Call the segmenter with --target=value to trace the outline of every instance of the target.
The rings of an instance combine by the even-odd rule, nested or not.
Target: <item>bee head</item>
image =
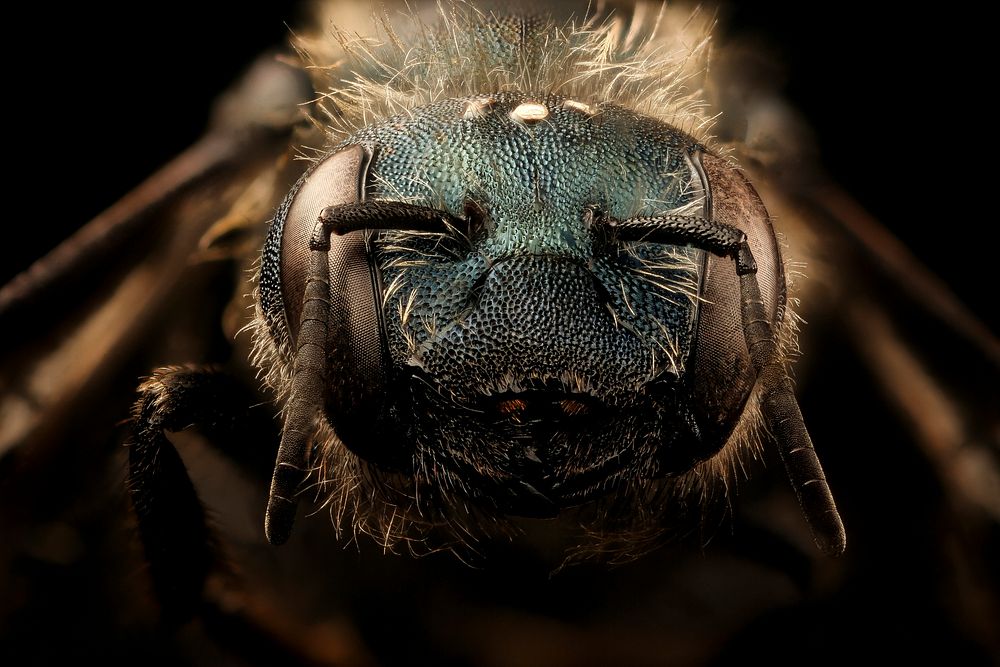
[[[755,249],[768,313],[779,324],[785,295],[780,260],[766,212],[748,183],[722,160],[704,153],[694,138],[663,122],[611,104],[597,106],[558,96],[508,92],[443,100],[356,131],[302,177],[279,210],[264,250],[260,288],[261,308],[283,377],[293,374],[306,285],[310,237],[324,208],[353,205],[352,211],[395,205],[402,220],[387,225],[375,216],[367,227],[332,239],[328,258],[329,302],[324,391],[318,429],[317,466],[344,474],[346,457],[384,483],[399,498],[420,498],[418,512],[429,515],[460,503],[486,515],[546,516],[605,497],[638,497],[665,483],[705,469],[726,448],[755,384],[740,323],[738,282],[732,262],[690,247],[622,238],[603,219],[703,215],[714,195],[718,215],[747,232]],[[405,210],[440,214],[437,228],[407,224]]]

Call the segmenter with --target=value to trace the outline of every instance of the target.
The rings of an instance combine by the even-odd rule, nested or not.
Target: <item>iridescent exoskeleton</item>
[[[288,538],[298,493],[315,473],[335,516],[352,515],[354,524],[387,540],[441,533],[455,541],[505,523],[508,516],[549,517],[576,506],[598,506],[588,521],[596,533],[646,529],[686,495],[703,493],[751,443],[760,415],[777,438],[791,479],[821,547],[832,554],[844,549],[844,531],[790,388],[783,349],[793,335],[781,255],[765,207],[739,170],[697,136],[698,106],[683,87],[689,52],[676,53],[658,32],[623,38],[612,23],[505,17],[465,10],[450,14],[406,52],[343,40],[344,52],[357,59],[350,78],[335,83],[325,102],[336,124],[331,144],[281,204],[264,248],[259,287],[258,359],[284,405],[285,426],[268,511],[268,535],[276,543]]]

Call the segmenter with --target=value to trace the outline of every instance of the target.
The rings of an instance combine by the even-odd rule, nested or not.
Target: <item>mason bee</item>
[[[753,515],[753,508],[765,513],[769,520],[763,523],[768,528],[761,534],[751,533],[754,539],[747,544],[740,541],[740,535],[747,526],[752,526],[754,522],[743,523],[741,520],[729,530],[733,535],[733,543],[728,544],[725,542],[725,532],[721,530],[722,537],[714,537],[715,542],[723,542],[723,544],[710,544],[706,548],[704,557],[688,554],[687,556],[670,556],[670,555],[662,555],[658,551],[623,569],[609,573],[602,571],[596,573],[589,566],[580,566],[584,574],[574,574],[573,568],[557,577],[554,584],[547,584],[538,583],[537,574],[531,574],[540,571],[548,572],[552,567],[550,563],[540,566],[533,562],[520,568],[509,565],[496,565],[498,558],[488,557],[476,562],[481,567],[500,568],[507,578],[502,579],[514,588],[512,588],[522,598],[515,600],[514,596],[506,597],[499,590],[496,584],[487,584],[488,576],[478,577],[475,573],[458,574],[439,560],[418,561],[408,571],[409,565],[400,564],[401,559],[390,559],[392,564],[387,565],[381,554],[373,554],[368,546],[360,539],[358,547],[364,558],[353,560],[342,556],[333,559],[338,563],[338,567],[330,567],[331,572],[321,568],[319,574],[310,574],[309,581],[325,590],[332,588],[327,582],[340,579],[340,572],[349,572],[372,586],[366,586],[364,591],[353,593],[347,593],[337,587],[343,584],[334,584],[333,587],[342,596],[333,598],[335,602],[328,601],[324,606],[314,601],[301,605],[300,609],[312,605],[313,608],[323,609],[322,613],[326,619],[331,617],[331,609],[349,609],[349,618],[357,618],[357,621],[350,621],[342,625],[348,628],[359,627],[362,641],[359,642],[362,656],[371,653],[378,661],[394,661],[396,655],[397,658],[404,653],[395,653],[395,649],[388,648],[385,633],[380,633],[374,629],[375,624],[370,619],[365,620],[364,610],[366,607],[357,601],[366,595],[384,596],[384,604],[379,606],[399,608],[415,604],[425,604],[438,611],[452,609],[450,615],[445,614],[454,623],[456,628],[474,629],[470,636],[474,636],[474,640],[459,640],[458,636],[461,632],[449,632],[447,630],[442,630],[441,628],[448,625],[448,622],[429,623],[404,616],[401,620],[411,628],[422,628],[430,626],[440,639],[436,641],[427,639],[413,639],[410,650],[416,652],[416,655],[464,655],[469,662],[485,662],[480,651],[487,652],[483,647],[496,647],[498,640],[494,639],[500,633],[500,628],[505,627],[496,620],[503,618],[502,610],[509,607],[519,611],[515,614],[510,626],[517,629],[515,636],[525,636],[534,618],[558,619],[558,625],[546,635],[548,643],[541,645],[544,647],[560,646],[568,646],[581,637],[586,631],[593,631],[594,627],[604,628],[604,632],[598,633],[598,638],[585,643],[593,651],[597,647],[596,655],[614,655],[614,651],[621,651],[621,647],[625,642],[622,637],[635,637],[608,622],[607,618],[627,607],[632,609],[647,609],[654,613],[664,613],[663,618],[672,618],[674,631],[665,633],[673,640],[661,642],[649,639],[649,635],[655,634],[655,630],[645,636],[643,641],[637,642],[640,649],[634,654],[632,661],[641,662],[642,658],[636,655],[687,656],[689,659],[701,661],[711,656],[718,656],[724,637],[729,637],[729,650],[742,645],[752,645],[752,642],[746,638],[733,638],[730,632],[736,630],[738,627],[749,627],[753,618],[765,619],[757,622],[758,625],[762,623],[774,632],[783,617],[776,610],[787,604],[787,609],[795,609],[795,605],[799,605],[800,608],[810,599],[826,600],[827,606],[823,609],[852,609],[852,604],[864,605],[855,598],[849,602],[836,602],[838,590],[842,596],[847,594],[844,592],[846,585],[844,582],[870,582],[873,580],[865,577],[877,577],[875,573],[884,574],[885,570],[871,565],[880,559],[875,558],[850,557],[845,564],[823,562],[808,552],[797,548],[797,540],[801,536],[801,529],[782,523],[783,510],[787,510],[789,503],[780,490],[771,494],[763,494],[756,499],[751,493],[747,499],[737,497],[731,501],[738,516],[746,518]],[[725,617],[731,623],[727,626],[728,630],[725,633],[703,631],[708,619],[712,617],[711,613],[701,616],[702,623],[693,625],[702,629],[702,634],[696,643],[701,649],[693,649],[691,654],[686,654],[678,648],[681,644],[678,639],[686,625],[678,621],[677,616],[670,616],[671,605],[664,603],[637,603],[628,605],[623,600],[612,595],[609,591],[614,590],[614,586],[628,581],[632,588],[641,589],[644,586],[656,585],[658,591],[663,591],[664,595],[666,595],[666,591],[676,592],[685,588],[677,579],[683,579],[682,573],[700,575],[710,577],[717,576],[734,584],[732,591],[748,587],[739,573],[780,572],[779,582],[771,586],[760,586],[760,588],[767,589],[767,594],[762,594],[754,588],[754,593],[744,591],[743,595],[746,600],[751,600],[751,606],[757,605],[761,609],[773,610],[770,617],[772,624],[767,626],[767,616],[755,616],[754,614],[740,613],[729,609]],[[173,313],[170,319],[174,319],[173,325],[183,330],[189,324],[188,335],[182,337],[188,339],[188,338],[196,338],[198,341],[195,345],[201,351],[197,354],[184,349],[191,345],[191,340],[169,341],[161,341],[164,349],[153,352],[156,361],[143,364],[133,359],[129,366],[134,376],[147,372],[155,364],[200,360],[203,358],[224,363],[229,346],[220,343],[218,339],[221,337],[203,323],[190,322],[195,319],[204,320],[204,319],[213,319],[209,317],[184,316],[184,315],[177,315],[178,311],[172,310],[170,312]],[[266,605],[264,607],[268,613],[260,612],[260,605],[256,607],[252,597],[250,604],[245,601],[236,604],[237,613],[232,616],[251,624],[251,628],[259,626],[265,630],[264,634],[269,637],[278,637],[281,640],[277,642],[282,648],[296,644],[294,632],[289,632],[287,627],[283,627],[275,618],[280,618],[281,614],[275,614],[273,610],[282,606],[274,604],[273,599],[268,610]],[[395,598],[386,595],[386,591],[392,591],[386,584],[372,584],[373,579],[378,579],[378,574],[390,573],[388,580],[405,581],[394,568],[399,568],[408,574],[417,572],[417,577],[428,576],[428,580],[438,582],[438,585],[452,598],[446,601],[434,601],[435,592],[429,592],[426,598],[418,598],[411,584],[404,584],[402,588],[406,589]],[[809,345],[810,328],[817,326],[824,320],[823,315],[811,310],[810,300],[802,295],[804,312],[812,323],[805,330],[804,336],[808,337],[803,341],[807,354],[804,356],[802,364],[809,364],[809,372],[805,377],[813,387],[818,382],[816,373],[825,370],[830,371],[830,366],[836,367],[838,359],[840,363],[844,363],[839,353],[828,350],[822,353],[830,356],[825,364],[815,360],[818,355],[809,351],[818,349],[815,346]],[[752,159],[740,158],[754,182],[760,187],[768,187],[773,192],[776,189],[778,191],[779,197],[783,195],[792,201],[801,191],[794,189],[794,181],[790,184],[767,170],[767,163],[762,157],[758,163]],[[466,622],[466,623],[459,623],[456,620],[454,591],[463,587],[461,583],[454,583],[455,581],[459,582],[471,582],[482,590],[482,598],[476,598],[476,607],[489,610],[479,615],[479,620],[475,622]],[[823,414],[818,410],[809,410],[808,402],[804,405],[807,418],[814,433],[818,446],[825,455],[826,450],[824,444],[828,439],[838,441],[838,449],[846,446],[840,443],[844,441],[844,431],[839,431],[830,422],[834,417],[823,419]],[[976,647],[975,641],[981,641],[984,635],[975,633],[975,623],[970,621],[967,628],[963,623],[966,621],[943,623],[936,635],[942,638],[942,643],[936,646],[947,646],[954,648],[955,646],[964,647],[966,635],[974,638],[969,640]],[[570,586],[567,581],[590,592],[596,591],[590,599],[592,605],[594,600],[600,600],[608,616],[601,616],[599,611],[585,617],[579,615],[574,618],[572,613],[567,614],[566,610],[571,607],[575,598],[567,594],[567,590]],[[884,525],[879,527],[885,531],[887,535],[874,537],[871,533],[868,533],[866,536],[864,521],[853,521],[851,511],[846,512],[848,526],[852,528],[852,541],[855,525],[860,525],[862,549],[865,549],[867,539],[867,550],[870,552],[892,542],[893,536],[900,534],[900,528]],[[815,396],[823,396],[815,399],[817,403],[837,402],[838,405],[844,401],[857,407],[857,403],[862,402],[865,395],[873,395],[869,388],[867,392],[858,391],[854,385],[863,384],[855,380],[851,385],[858,396],[843,398],[843,393],[849,384],[842,381],[827,393],[819,394],[814,388],[805,390],[816,392],[813,395]],[[218,240],[204,251],[210,253],[219,252],[222,255],[225,255],[227,252],[238,251],[242,238],[240,238],[239,227],[222,230],[229,236],[217,236]],[[232,646],[244,643],[246,641],[246,637],[252,634],[249,630],[238,637],[227,640],[225,633],[218,632],[218,626],[214,627],[210,623],[207,623],[205,633],[209,641],[223,644],[232,651]],[[926,591],[928,587],[924,585],[923,586],[915,586],[913,591],[908,591],[904,593],[902,585],[888,587],[891,594],[899,598],[889,606],[896,611],[907,606],[907,602],[916,599],[917,591]],[[839,470],[844,475],[844,479],[857,480],[846,472],[858,460],[859,454],[842,451],[835,455],[835,470]],[[960,561],[967,556],[934,555],[937,552],[931,549],[922,552],[919,547],[914,548],[918,554],[924,554],[920,557],[929,562],[929,563],[937,563],[938,562],[952,562],[948,558],[957,559]],[[199,294],[199,290],[204,290],[205,281],[207,280],[207,276],[200,276],[200,284],[197,278],[181,278],[181,280],[195,280],[194,285],[189,284],[178,290],[174,294]],[[920,610],[938,611],[927,615],[929,618],[940,620],[944,614],[940,609],[953,609],[954,607],[940,607],[930,600],[912,606]],[[839,491],[836,473],[831,473],[835,491],[838,490],[838,499],[849,504],[855,503],[855,517],[865,511],[861,509],[864,501],[855,499],[855,500],[845,499],[843,493]],[[259,445],[264,451],[237,452],[243,459],[267,458],[264,454],[274,455],[266,443]],[[223,309],[225,297],[215,297],[215,302],[195,306],[209,312],[216,312]],[[72,470],[71,462],[75,459],[68,457],[62,459],[62,466],[45,467],[46,474],[55,474],[55,470]],[[871,428],[865,429],[868,432],[876,431],[871,437],[873,442],[881,442],[881,443],[893,443],[892,437]],[[24,554],[47,554],[60,549],[49,547],[48,551],[32,543],[31,548],[22,547]],[[780,213],[776,213],[777,220],[787,222],[794,217],[792,210],[794,206],[784,206]],[[255,556],[239,562],[239,565],[247,570],[253,570],[256,575],[268,569],[247,564],[253,562]],[[745,564],[737,566],[727,563],[726,559],[735,557],[741,564],[747,561],[756,563],[757,570],[740,570],[740,567],[746,567]],[[864,489],[869,488],[864,484],[864,476],[861,476],[860,495],[868,501],[878,497],[879,494],[870,490],[865,494]],[[242,174],[237,180],[239,187],[237,188],[243,191],[240,194],[248,190],[246,183],[248,182],[249,178],[258,171]],[[892,460],[888,453],[868,455],[875,457],[875,460],[867,459],[872,464],[872,468],[878,468],[877,462]],[[822,587],[810,583],[824,576],[835,582],[823,592]],[[814,276],[817,272],[816,263],[822,264],[811,257],[807,257],[810,261],[803,271]],[[298,603],[304,599],[308,600],[310,596],[302,594],[301,584],[294,584],[286,590],[298,590]],[[27,485],[32,479],[38,479],[38,477],[31,478],[31,466],[26,464],[20,467],[28,470],[21,479],[27,481],[20,482]],[[676,570],[674,575],[664,575],[662,572],[658,572],[665,559],[668,567]],[[264,423],[262,428],[267,428],[269,414],[267,412],[270,409],[267,405],[257,411],[266,414],[260,421]],[[280,585],[274,586],[277,590],[262,596],[270,599],[284,594]],[[960,555],[966,553],[961,546],[964,539],[970,539],[960,533],[955,533],[958,537],[953,542],[957,540]],[[566,659],[566,663],[568,664],[577,664],[581,662],[579,652]],[[819,415],[822,426],[819,430],[812,425],[812,415]],[[311,531],[307,526],[302,526],[301,528],[305,528],[307,536],[312,536],[312,539],[326,539],[326,538],[317,538],[315,536],[320,531]],[[216,217],[225,217],[231,210],[230,206],[224,206],[221,212],[216,212]],[[300,624],[311,626],[303,611],[300,616],[296,616]],[[969,427],[971,433],[990,433],[980,426]],[[233,355],[245,360],[249,350],[241,349]],[[201,491],[203,488],[210,492],[211,479],[207,485],[200,482],[195,485]],[[536,585],[541,592],[534,593],[537,597],[531,597],[526,591]],[[978,380],[968,386],[989,387],[989,383]],[[837,276],[849,284],[851,280],[859,279],[860,276]],[[517,581],[519,576],[533,585],[511,584],[511,581]],[[218,604],[219,599],[227,599],[216,591],[216,608],[225,608],[225,605]],[[210,508],[220,506],[210,495],[207,503]],[[922,460],[924,455],[909,454],[909,461]],[[356,646],[338,634],[342,646]],[[419,629],[400,630],[397,627],[396,632],[419,634]],[[313,520],[312,523],[324,524],[321,528],[329,532],[328,521],[315,521]],[[986,597],[986,609],[993,609],[991,600],[995,602],[995,598]],[[763,173],[765,180],[759,181],[753,177],[755,168],[757,173]],[[787,241],[792,248],[798,242],[792,238],[789,230]],[[230,334],[240,327],[230,321],[228,325]],[[507,654],[508,656],[517,655],[519,658],[531,654],[527,648],[523,653]],[[142,575],[130,574],[129,581],[136,583]],[[793,593],[788,593],[788,580],[798,585],[798,588],[792,587]],[[707,598],[704,592],[699,593],[698,597],[700,603],[704,604]],[[246,339],[235,338],[239,347],[247,345]],[[813,629],[818,623],[813,616],[814,626],[806,625],[803,620],[801,627]],[[195,269],[209,274],[213,270],[204,266]],[[562,605],[553,605],[553,597],[561,598]],[[670,577],[675,577],[668,586],[662,583],[665,577],[669,579]],[[72,496],[72,484],[67,485],[68,490],[61,492]],[[849,411],[852,415],[864,415],[864,410]],[[245,443],[236,443],[234,450],[242,446],[254,449]],[[239,307],[229,309],[230,316],[234,312],[241,314]],[[177,352],[184,350],[184,354],[194,354],[194,356],[176,356]],[[709,558],[708,562],[698,565],[698,558]],[[988,531],[995,531],[995,524],[987,523]],[[281,551],[278,556],[265,556],[266,559],[282,558]],[[258,507],[264,506],[259,497],[255,496]],[[490,549],[495,549],[494,545],[481,548],[482,551],[489,551]],[[490,576],[496,576],[497,569],[488,570]],[[924,544],[930,544],[934,538],[924,538]],[[724,554],[723,557],[712,552],[717,548]],[[986,405],[990,399],[988,397],[990,396],[987,389],[987,399],[979,405]],[[844,257],[854,257],[848,248]],[[742,502],[752,509],[750,510],[741,509]],[[974,574],[977,568],[982,566],[975,566],[975,558],[972,558]],[[248,581],[259,581],[256,577],[245,577]],[[835,335],[825,338],[834,341],[839,340]],[[334,558],[329,556],[329,550],[323,550],[325,554],[324,558]],[[886,445],[889,451],[899,451],[898,449],[893,449],[892,445]],[[865,421],[865,417],[857,416],[858,423]],[[778,496],[779,500],[776,507],[772,498]],[[202,296],[205,296],[205,301],[212,301],[208,298],[208,290]],[[226,483],[215,481],[215,485],[226,486]],[[315,560],[315,556],[305,556],[306,560]],[[440,580],[447,579],[451,583],[440,584]],[[315,573],[318,568],[310,567],[308,571]],[[764,197],[769,206],[771,203],[765,192]],[[707,530],[705,540],[714,532]],[[19,626],[15,617],[15,625],[11,627],[21,627],[23,620]],[[285,549],[296,549],[294,543]],[[917,618],[916,612],[906,618]],[[783,645],[794,646],[794,640]],[[257,655],[257,661],[268,661]],[[902,581],[902,576],[889,581]],[[214,277],[218,278],[224,271],[219,271]],[[766,630],[764,632],[759,632],[763,636],[768,636],[768,632]],[[813,304],[816,298],[823,299],[822,292],[819,297],[813,297]],[[38,458],[45,459],[44,452],[41,455],[36,455]],[[972,608],[959,605],[960,610]],[[835,414],[843,416],[843,413],[838,409]],[[305,550],[300,542],[298,551]],[[933,482],[928,482],[928,487],[935,487]],[[684,609],[680,604],[672,609]],[[802,287],[803,293],[808,291],[808,287]],[[985,540],[976,544],[990,544]],[[661,583],[653,584],[654,577]],[[975,604],[983,605],[982,598]],[[955,510],[964,516],[964,510]],[[872,599],[876,594],[872,594],[872,598],[861,597],[861,599]],[[969,356],[976,359],[976,352]],[[237,531],[237,543],[241,540]],[[523,560],[523,552],[517,552]],[[191,640],[195,646],[199,640]],[[925,515],[937,510],[928,510]],[[46,531],[37,531],[46,536]],[[604,642],[604,649],[601,650],[601,642]],[[45,558],[41,558],[42,562],[49,562]],[[467,602],[469,598],[458,598]],[[923,322],[923,316],[916,316]],[[120,419],[125,413],[118,413]],[[904,527],[902,534],[908,534]],[[682,554],[687,554],[681,546]],[[859,268],[858,271],[865,271],[867,269]],[[790,252],[793,259],[797,256]],[[67,473],[62,473],[60,477],[66,476]],[[127,559],[122,559],[122,562],[129,562]],[[642,584],[637,584],[636,580],[640,580]],[[488,624],[483,619],[490,619]],[[911,545],[915,540],[909,539]],[[255,400],[251,395],[250,402]],[[527,530],[538,530],[528,527]],[[30,540],[26,540],[24,544],[28,544]],[[353,660],[359,661],[355,655]],[[20,349],[30,349],[30,346]],[[986,619],[992,618],[986,614]],[[65,524],[66,520],[58,523]],[[835,604],[841,605],[839,607],[834,607]],[[211,321],[218,321],[218,317]],[[915,516],[922,516],[919,512]],[[897,551],[890,551],[894,555]],[[720,603],[720,607],[727,607]],[[350,602],[341,602],[348,599]],[[563,640],[556,639],[561,636]],[[838,252],[843,249],[843,244]],[[857,436],[855,436],[852,440],[856,440]],[[106,449],[98,449],[106,452]],[[974,653],[976,649],[970,649]],[[720,121],[723,125],[725,120]],[[984,376],[987,380],[989,375]],[[184,297],[173,297],[183,299]],[[845,377],[834,375],[834,377]],[[728,605],[738,607],[739,605]],[[566,634],[560,634],[561,632],[565,632]],[[866,278],[870,278],[870,276],[866,276]],[[19,567],[23,567],[23,565],[19,565]],[[484,602],[484,600],[488,600],[488,602]],[[206,616],[210,616],[210,614],[206,614]],[[800,642],[804,642],[804,640],[800,640]]]

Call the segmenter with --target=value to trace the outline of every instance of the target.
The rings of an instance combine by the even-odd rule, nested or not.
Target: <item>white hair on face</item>
[[[704,102],[713,18],[699,11],[666,7],[659,2],[637,3],[630,12],[608,14],[603,20],[565,19],[543,14],[531,19],[505,20],[460,0],[445,0],[423,15],[415,11],[371,14],[343,2],[327,2],[322,8],[341,12],[320,22],[322,30],[296,37],[296,46],[320,93],[314,121],[331,146],[370,124],[449,98],[483,96],[512,91],[565,96],[582,112],[600,114],[602,104],[612,103],[672,125],[706,145],[713,120]],[[479,538],[517,532],[505,517],[478,514],[446,478],[433,490],[429,481],[436,461],[420,459],[415,477],[381,471],[346,448],[322,417],[316,420],[310,490],[329,511],[338,534],[370,534],[388,551],[399,545],[417,553],[447,548],[462,556],[473,552]],[[568,549],[568,561],[593,558],[614,562],[628,561],[655,547],[672,528],[663,521],[686,505],[695,514],[714,505],[745,477],[746,460],[759,457],[759,387],[751,395],[740,420],[722,450],[685,473],[666,480],[643,475],[623,483],[616,496],[599,500],[569,519],[584,530],[577,545]],[[259,310],[255,330],[255,362],[283,405],[287,405],[292,373],[292,352],[287,340],[274,341]],[[788,308],[775,332],[783,359],[795,348],[796,316]],[[434,494],[440,505],[430,512],[422,497]],[[411,295],[399,294],[404,307]],[[693,286],[683,292],[697,298]],[[692,210],[701,205],[700,199],[689,204]],[[388,297],[399,287],[390,285]]]
[[[436,12],[401,11],[370,14],[332,2],[323,5],[322,33],[299,36],[295,43],[315,82],[326,131],[336,140],[372,123],[443,99],[508,91],[561,95],[599,110],[600,103],[613,103],[673,125],[705,143],[713,120],[706,112],[703,88],[714,18],[699,10],[669,7],[658,2],[638,2],[630,11],[608,12],[603,20],[576,17],[561,20],[541,9],[528,19],[511,20],[477,8],[462,0],[439,2]],[[529,21],[531,30],[520,29]]]

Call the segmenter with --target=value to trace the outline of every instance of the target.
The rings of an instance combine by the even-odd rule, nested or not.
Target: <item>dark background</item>
[[[17,167],[6,225],[23,230],[18,241],[0,244],[0,282],[22,268],[194,141],[203,129],[212,100],[263,49],[286,42],[290,27],[304,22],[296,2],[275,2],[261,8],[227,0],[124,9],[87,6],[56,10],[41,4],[25,7],[7,23],[27,45],[8,51],[8,163]],[[996,216],[985,207],[991,198],[982,171],[966,168],[965,160],[988,152],[993,132],[978,104],[973,55],[967,45],[980,43],[976,17],[957,10],[928,14],[868,15],[856,5],[778,7],[741,4],[727,11],[728,33],[760,38],[787,66],[787,95],[815,128],[824,165],[839,183],[898,235],[981,316],[996,323],[995,276],[989,274]],[[717,658],[724,665],[753,656],[772,656],[778,664],[804,658],[816,664],[853,655],[862,645],[892,657],[982,657],[953,612],[948,536],[952,515],[940,509],[947,501],[906,429],[884,407],[864,370],[836,333],[811,374],[825,381],[806,383],[802,404],[813,432],[822,434],[827,473],[836,483],[852,541],[844,586],[761,616]],[[33,591],[66,588],[21,616],[10,633],[43,656],[73,653],[155,656],[168,641],[141,634],[122,647],[104,646],[102,617],[110,614],[112,594],[100,588],[110,582],[142,588],[135,572],[105,572],[90,584],[93,574],[120,564],[95,548],[88,570],[68,568],[65,582],[47,574],[59,568],[38,568]],[[427,583],[407,573],[382,587],[397,586],[398,623],[384,623],[385,605],[357,623],[377,638],[375,626],[402,640],[392,644],[365,636],[368,645],[391,654],[385,664],[421,664],[408,655],[423,628],[405,614],[423,615]],[[471,570],[457,585],[464,594],[515,598],[535,583]],[[664,579],[687,577],[665,550],[637,566],[593,577],[617,594],[619,583],[653,570]],[[582,610],[599,605],[573,596],[594,589],[584,573],[536,585],[541,594]],[[409,567],[408,562],[372,559],[356,569],[361,598],[385,570]],[[733,581],[695,580],[690,586],[736,603],[743,595]],[[641,625],[643,608],[623,593],[605,607],[633,612],[628,621]],[[724,534],[704,558],[710,565],[726,555]],[[84,622],[59,623],[73,612],[66,599],[85,609]],[[765,474],[782,484],[780,466],[772,456]],[[751,577],[736,571],[737,586],[752,587]],[[58,641],[63,635],[84,639],[79,647]],[[683,630],[685,618],[668,617],[666,621]],[[739,537],[752,531],[741,515]],[[40,187],[41,196],[28,196],[28,186]],[[753,489],[740,502],[752,506]],[[159,659],[171,665],[173,652]],[[259,542],[259,521],[252,525]]]
[[[0,277],[11,275],[63,237],[65,231],[92,217],[195,139],[202,131],[211,101],[258,52],[286,41],[290,28],[303,23],[303,10],[288,0],[252,7],[230,0],[207,3],[185,1],[139,9],[116,9],[89,4],[56,10],[42,3],[21,7],[27,13],[8,26],[24,35],[27,45],[8,54],[8,71],[15,86],[7,96],[16,121],[8,126],[9,142],[25,146],[9,157],[19,164],[22,184],[41,182],[52,194],[51,200],[28,200],[27,213],[7,223],[29,226],[25,238],[0,250],[4,255]],[[986,239],[997,238],[987,212],[975,203],[983,197],[975,171],[962,168],[965,157],[974,156],[991,131],[978,116],[972,71],[977,67],[969,45],[980,43],[976,18],[959,7],[930,14],[908,11],[871,13],[854,3],[799,4],[794,6],[736,3],[722,14],[731,34],[755,35],[771,46],[787,67],[787,95],[816,128],[824,164],[859,201],[894,230],[982,316],[993,318],[995,309],[982,302],[984,272],[973,259],[985,256]],[[944,75],[930,73],[935,65]]]

